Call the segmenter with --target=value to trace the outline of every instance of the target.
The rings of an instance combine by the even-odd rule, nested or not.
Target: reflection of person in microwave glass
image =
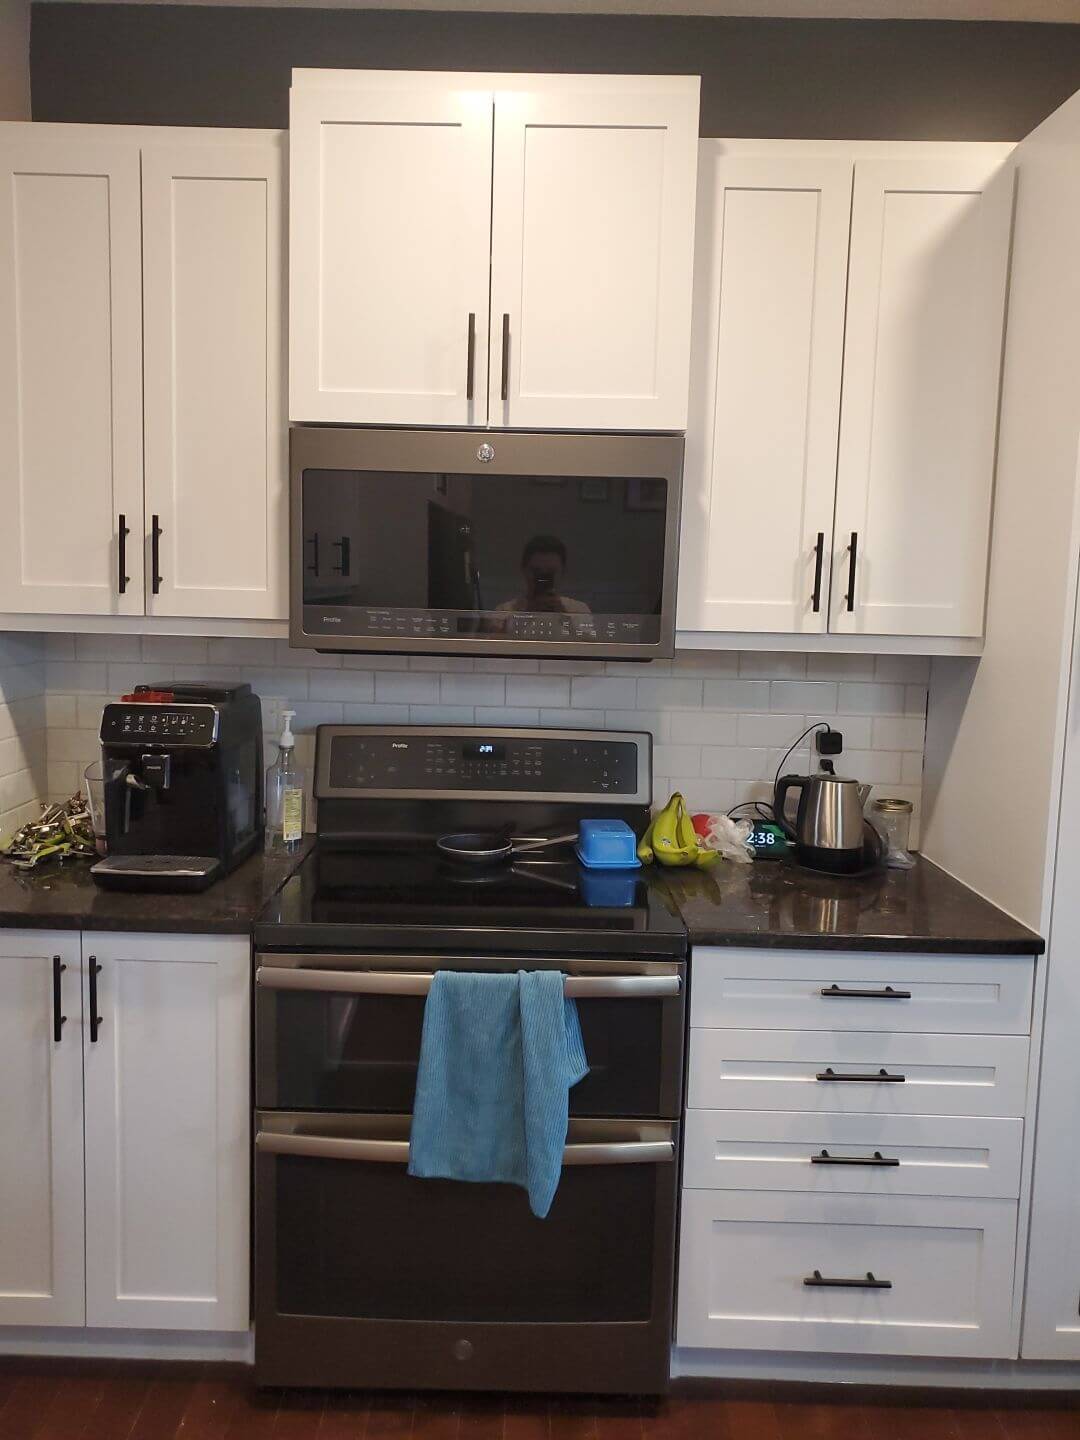
[[[588,604],[560,593],[567,560],[566,547],[558,537],[551,535],[537,535],[528,540],[523,550],[521,564],[524,582],[524,593],[497,606],[498,613],[540,612],[589,615],[591,611]]]

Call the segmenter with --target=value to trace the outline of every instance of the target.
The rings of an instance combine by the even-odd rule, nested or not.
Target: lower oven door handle
[[[406,1164],[409,1157],[409,1142],[405,1140],[341,1137],[259,1131],[256,1136],[256,1149],[262,1153],[332,1159]],[[627,1142],[589,1142],[566,1145],[563,1154],[563,1165],[660,1164],[674,1162],[675,1146],[671,1139]]]
[[[265,989],[405,996],[424,996],[430,991],[434,973],[330,970],[260,966],[256,971],[256,984]],[[682,984],[680,975],[633,975],[579,975],[566,977],[563,993],[569,998],[620,998],[635,999],[677,997]]]

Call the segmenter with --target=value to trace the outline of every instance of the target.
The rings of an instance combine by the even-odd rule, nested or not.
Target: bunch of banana
[[[652,821],[637,848],[638,858],[645,864],[651,864],[655,859],[663,865],[675,867],[696,866],[703,869],[709,867],[719,858],[718,852],[702,847],[682,795],[676,792]]]

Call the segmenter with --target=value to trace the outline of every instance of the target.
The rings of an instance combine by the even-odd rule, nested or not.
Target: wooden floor
[[[229,1367],[176,1367],[0,1360],[0,1440],[270,1440],[546,1440],[811,1440],[1076,1440],[1080,1440],[1080,1409],[1066,1398],[998,1397],[992,1405],[971,1394],[940,1396],[813,1390],[809,1387],[744,1387],[700,1382],[677,1391],[663,1402],[431,1395],[374,1395],[346,1392],[255,1392],[245,1372]]]

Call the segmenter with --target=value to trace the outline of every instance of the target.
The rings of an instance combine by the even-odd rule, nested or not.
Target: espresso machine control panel
[[[103,711],[100,738],[103,743],[120,743],[195,746],[210,746],[217,740],[219,712],[214,705],[126,703],[108,704]]]

